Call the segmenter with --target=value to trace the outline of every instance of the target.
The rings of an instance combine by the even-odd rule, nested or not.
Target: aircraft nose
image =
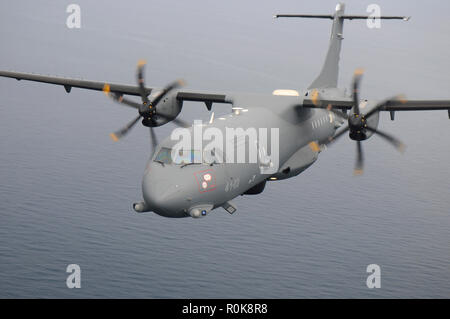
[[[159,178],[150,174],[146,174],[143,179],[142,187],[143,197],[145,202],[152,211],[160,215],[168,217],[186,217],[177,195],[180,193],[180,185],[175,185],[166,179]]]

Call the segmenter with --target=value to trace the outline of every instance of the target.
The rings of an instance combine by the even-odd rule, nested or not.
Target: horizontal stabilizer
[[[376,17],[378,16],[360,15],[343,15],[339,17],[342,19],[354,20],[353,19],[392,19],[408,21],[411,17],[409,16],[382,16]],[[334,15],[323,15],[303,14],[278,14],[273,16],[276,18],[313,18],[330,19],[334,19]]]
[[[331,14],[326,15],[322,15],[304,14],[279,14],[272,16],[275,18],[286,17],[305,18],[316,18],[329,19],[333,19],[334,17],[334,15],[329,15]]]
[[[408,16],[377,16],[359,15],[345,15],[341,17],[344,19],[352,20],[355,19],[378,19],[397,20],[402,20],[407,21],[412,17]]]
[[[308,18],[329,19],[333,21],[329,45],[325,61],[319,74],[315,80],[311,84],[308,88],[310,89],[333,88],[337,87],[339,68],[339,61],[341,48],[341,44],[343,39],[343,28],[344,20],[361,20],[365,19],[372,22],[378,21],[379,19],[398,20],[408,21],[411,18],[407,16],[377,16],[372,14],[370,15],[347,15],[344,13],[345,9],[345,5],[342,3],[338,3],[333,14],[277,14],[272,17],[277,18]]]

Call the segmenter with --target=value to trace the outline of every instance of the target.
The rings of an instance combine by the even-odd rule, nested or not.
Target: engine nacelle
[[[368,114],[378,103],[375,101],[370,101],[364,100],[360,102],[359,107],[361,113],[364,114]],[[365,140],[370,138],[374,133],[368,130],[365,130],[359,134],[357,132],[353,132],[351,131],[349,135],[351,139],[356,140]],[[376,129],[377,129],[379,122],[379,112],[376,112],[368,118],[365,118],[366,124],[370,127]],[[350,114],[354,111],[352,110],[354,109],[350,110]]]
[[[164,125],[165,124],[176,118],[181,111],[183,102],[177,99],[178,91],[174,91],[167,94],[156,106],[156,111],[157,115],[153,117],[152,121],[143,120],[143,125],[155,127]],[[153,90],[149,98],[151,100],[161,92],[161,90]]]

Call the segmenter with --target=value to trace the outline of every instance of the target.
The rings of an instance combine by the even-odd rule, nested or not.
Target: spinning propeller
[[[354,74],[352,85],[353,93],[353,107],[348,115],[342,112],[333,109],[330,104],[327,108],[328,110],[347,120],[348,124],[339,132],[335,136],[330,138],[327,144],[331,144],[341,137],[347,132],[349,132],[349,137],[357,142],[357,157],[354,172],[355,175],[360,175],[363,173],[364,159],[363,150],[361,141],[367,139],[367,132],[371,132],[378,135],[392,145],[401,152],[403,152],[405,147],[403,143],[393,136],[368,125],[367,120],[378,111],[391,103],[396,102],[406,103],[406,101],[403,96],[399,95],[385,100],[379,103],[366,114],[361,113],[359,106],[359,89],[360,83],[363,73],[363,69],[357,69]]]
[[[138,61],[137,70],[137,79],[139,91],[142,103],[138,103],[132,100],[123,97],[123,94],[111,92],[109,84],[105,84],[103,88],[103,92],[117,102],[131,107],[138,110],[139,115],[122,128],[110,134],[110,136],[115,142],[122,138],[135,126],[138,121],[142,118],[142,124],[150,128],[150,135],[152,143],[152,147],[154,150],[158,143],[153,127],[159,126],[156,120],[158,117],[166,119],[173,122],[179,126],[184,127],[189,127],[188,123],[176,118],[168,118],[165,114],[158,113],[157,108],[158,103],[173,90],[185,84],[182,80],[178,80],[168,85],[150,100],[148,89],[145,88],[144,73],[145,61]]]

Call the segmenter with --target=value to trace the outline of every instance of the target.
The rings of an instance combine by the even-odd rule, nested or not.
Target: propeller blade
[[[337,116],[345,119],[348,120],[348,115],[345,113],[341,111],[334,109],[332,105],[330,104],[329,104],[326,109],[331,112]]]
[[[361,141],[357,141],[357,158],[354,171],[354,175],[361,175],[363,174],[364,158],[363,154],[362,145]]]
[[[131,107],[135,109],[139,109],[140,105],[140,104],[129,99],[123,97],[123,95],[117,94],[113,94],[112,97],[116,102],[124,104]]]
[[[345,133],[349,131],[349,126],[346,126],[344,129],[339,132],[334,136],[329,138],[328,142],[325,144],[330,145],[332,143],[333,143]]]
[[[361,79],[364,72],[364,70],[362,69],[356,69],[354,73],[353,80],[353,96],[354,108],[354,112],[359,115],[360,114],[359,105],[359,88]]]
[[[372,110],[368,112],[365,116],[366,119],[373,115],[374,114],[378,111],[382,109],[386,106],[393,102],[399,101],[400,102],[403,104],[407,102],[407,101],[404,95],[400,94],[401,95],[397,95],[388,99],[386,99],[376,105]]]
[[[150,136],[152,145],[151,153],[152,155],[155,151],[158,144],[158,142],[157,137],[153,128],[154,127],[149,127]]]
[[[164,98],[164,96],[168,94],[172,90],[184,85],[184,81],[182,80],[178,80],[166,86],[151,102],[152,105],[156,106],[160,101],[160,100]]]
[[[311,100],[315,106],[320,106],[320,95],[318,90],[317,89],[313,89],[311,95]]]
[[[311,100],[315,107],[324,108],[324,106],[322,106],[322,103],[319,91],[317,89],[313,89],[311,93]],[[347,120],[348,119],[348,115],[343,112],[340,111],[333,108],[332,104],[328,104],[326,108],[326,110],[327,110],[338,116]]]
[[[110,86],[109,84],[105,84],[103,88],[103,91],[106,96],[111,98],[115,101],[119,103],[121,103],[136,109],[139,109],[140,105],[140,104],[129,99],[124,98],[123,95],[115,92],[111,92],[110,90]]]
[[[122,97],[124,96],[120,96],[116,99],[117,101],[117,102],[121,103],[136,109],[139,109],[140,105],[140,104],[129,99]]]
[[[144,60],[140,60],[138,63],[137,70],[137,78],[139,89],[140,94],[143,104],[144,104],[148,105],[149,103],[148,95],[145,88],[144,74],[144,70],[146,63]]]
[[[400,141],[396,138],[391,135],[376,129],[370,127],[366,127],[366,129],[378,135],[383,138],[395,147],[399,152],[403,153],[405,149],[406,146]]]
[[[187,128],[191,126],[191,124],[183,120],[176,118],[171,121],[180,127]]]
[[[161,117],[167,120],[176,124],[177,126],[187,128],[191,126],[191,124],[183,120],[177,118],[171,119],[165,115],[157,113],[156,112],[156,116]]]
[[[110,134],[111,139],[116,142],[127,134],[134,126],[139,120],[141,117],[140,115],[138,116],[121,129],[115,132]]]

